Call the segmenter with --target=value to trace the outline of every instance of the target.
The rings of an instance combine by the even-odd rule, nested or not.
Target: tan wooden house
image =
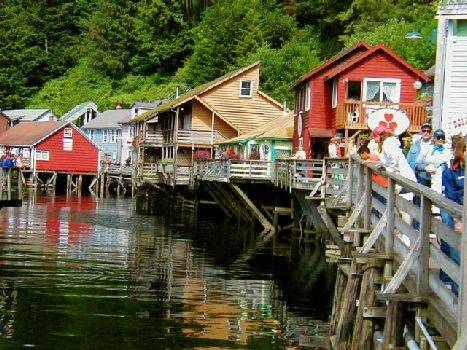
[[[259,90],[259,61],[248,66],[229,73],[215,80],[197,87],[131,120],[135,125],[136,134],[133,144],[138,153],[138,182],[164,182],[172,185],[189,183],[189,169],[200,156],[213,158],[214,152],[214,145],[222,141],[242,135],[282,115],[283,109],[281,104]]]

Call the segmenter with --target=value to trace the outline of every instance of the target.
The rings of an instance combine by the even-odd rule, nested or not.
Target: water
[[[135,213],[131,199],[99,199],[92,197],[44,197],[33,198],[21,208],[2,208],[0,212],[0,349],[235,349],[239,348],[262,349],[281,349],[298,343],[299,334],[326,335],[328,316],[330,312],[335,268],[327,263],[319,250],[303,245],[296,249],[287,243],[276,240],[254,250],[254,235],[207,220],[193,225],[183,224],[195,221],[188,216],[144,215]]]

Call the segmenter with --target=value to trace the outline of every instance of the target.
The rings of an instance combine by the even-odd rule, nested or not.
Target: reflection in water
[[[174,216],[145,216],[134,213],[131,199],[100,199],[92,197],[38,197],[19,208],[4,208],[0,212],[0,348],[79,349],[224,349],[232,348],[279,349],[297,342],[299,335],[305,333],[322,335],[326,333],[335,269],[326,263],[320,251],[309,246],[296,249],[290,244],[275,240],[256,251],[239,265],[238,260],[254,243],[250,234],[209,221],[199,222],[196,228],[185,226],[183,218]]]

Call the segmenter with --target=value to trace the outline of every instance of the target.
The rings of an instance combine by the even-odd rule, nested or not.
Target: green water
[[[143,215],[135,213],[131,199],[98,199],[94,197],[37,197],[17,208],[0,209],[0,349],[235,349],[239,348],[262,349],[280,349],[297,344],[300,334],[326,334],[328,316],[330,312],[335,267],[326,263],[320,251],[313,247],[274,240],[255,250],[255,234],[211,220],[197,221],[186,215]]]

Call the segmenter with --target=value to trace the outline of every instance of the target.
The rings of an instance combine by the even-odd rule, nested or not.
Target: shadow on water
[[[330,311],[335,267],[327,263],[319,247],[275,238],[257,247],[257,233],[223,223],[207,217],[200,221],[185,213],[167,211],[149,215],[136,214],[131,199],[99,199],[95,197],[37,196],[19,208],[4,208],[0,213],[0,349],[36,348],[45,349],[278,349],[297,344],[299,334],[325,335]],[[246,259],[239,260],[252,246],[256,247]]]

